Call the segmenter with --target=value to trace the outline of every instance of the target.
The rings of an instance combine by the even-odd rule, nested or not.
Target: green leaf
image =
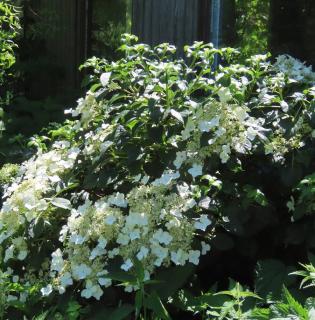
[[[218,232],[215,237],[211,242],[212,245],[218,249],[222,251],[224,251],[231,250],[234,246],[234,241],[232,237],[227,234],[220,232],[220,233]]]
[[[64,209],[71,210],[72,208],[71,203],[68,199],[62,198],[54,198],[51,200],[51,204],[52,204],[57,207]]]
[[[249,319],[256,320],[270,320],[270,309],[268,308],[254,308],[250,313]]]
[[[184,124],[184,120],[181,114],[175,110],[173,109],[171,109],[170,112],[171,115],[181,123]]]
[[[45,311],[47,312],[42,313],[38,316],[33,317],[32,320],[46,320],[48,316],[49,311]]]
[[[296,280],[292,277],[288,276],[290,272],[294,271],[294,268],[288,267],[278,260],[272,259],[267,259],[258,262],[256,270],[256,281],[255,285],[257,294],[262,297],[265,298],[270,295],[275,299],[281,298],[282,286],[284,285],[288,286]]]
[[[145,302],[146,307],[152,310],[156,316],[157,316],[161,319],[165,320],[169,320],[171,319],[159,296],[158,295],[154,290],[146,299]]]
[[[123,272],[116,271],[118,272],[111,272],[106,275],[106,277],[112,280],[118,281],[124,283],[128,283],[136,285],[137,284],[137,280],[135,276],[134,276],[129,273],[121,271]]]
[[[128,304],[123,304],[125,305],[118,306],[116,310],[115,310],[110,314],[108,318],[104,318],[104,319],[109,320],[121,320],[126,319],[133,311],[134,313],[134,308],[133,306]]]
[[[300,303],[296,301],[287,289],[286,287],[283,287],[283,293],[284,297],[288,304],[291,310],[295,312],[295,314],[299,316],[299,320],[300,319],[308,320],[308,312]]]
[[[191,264],[186,264],[188,265],[182,266],[170,267],[170,268],[158,271],[154,279],[152,279],[159,282],[150,286],[152,291],[156,292],[162,300],[166,299],[169,297],[173,296],[178,289],[183,287],[185,283],[194,271],[195,267]]]
[[[141,291],[140,290],[136,292],[135,299],[136,316],[136,320],[139,316],[143,305],[143,296]]]

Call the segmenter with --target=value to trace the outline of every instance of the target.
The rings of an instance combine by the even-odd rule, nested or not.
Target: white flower
[[[257,134],[257,131],[251,127],[249,127],[245,133],[246,137],[251,141],[253,141],[255,138]]]
[[[193,199],[188,199],[186,202],[184,207],[183,210],[186,211],[192,208],[196,205],[197,205],[197,202]]]
[[[112,285],[112,280],[108,278],[101,277],[97,279],[99,280],[98,281],[101,286],[103,286],[108,287]]]
[[[171,261],[177,265],[185,265],[186,262],[189,257],[189,255],[181,249],[178,249],[176,252],[172,251],[171,254]]]
[[[197,265],[199,264],[200,252],[199,250],[189,250],[189,262],[193,263],[193,264]]]
[[[127,245],[129,243],[130,239],[128,235],[122,233],[121,232],[118,236],[117,240],[115,241],[119,244],[123,245]]]
[[[157,241],[162,244],[168,245],[173,239],[173,237],[166,231],[161,230],[163,229],[158,229],[153,235],[153,239]]]
[[[223,145],[222,148],[222,150],[220,154],[220,158],[222,163],[226,163],[230,157],[230,151],[231,153],[230,146],[228,145]]]
[[[211,222],[208,218],[207,216],[208,215],[202,214],[199,219],[199,221],[196,221],[194,225],[195,228],[200,230],[205,231],[207,227],[211,224]]]
[[[146,175],[145,174],[141,180],[141,183],[145,185],[146,185],[150,178],[150,177]]]
[[[187,158],[186,151],[182,151],[184,152],[176,152],[176,158],[173,163],[175,165],[176,169],[179,169]]]
[[[238,121],[242,123],[248,116],[248,114],[244,108],[240,107],[236,107],[234,110],[234,113]]]
[[[232,95],[229,89],[225,87],[223,88],[222,88],[218,91],[218,95],[220,100],[222,103],[226,103],[230,101],[232,99]]]
[[[51,268],[52,271],[56,271],[59,272],[63,269],[64,265],[64,260],[62,256],[62,253],[60,249],[57,249],[56,251],[52,253]]]
[[[140,262],[142,260],[146,257],[147,257],[148,253],[149,253],[149,249],[143,246],[141,246],[140,250],[136,256]]]
[[[106,252],[106,250],[101,248],[98,246],[96,246],[91,252],[89,259],[89,260],[93,260],[97,257],[105,254]]]
[[[85,289],[81,291],[81,296],[87,299],[93,297],[98,300],[99,300],[102,295],[103,295],[103,291],[99,285],[97,284],[93,284],[93,282],[89,280],[86,282],[86,286]]]
[[[152,254],[154,254],[157,258],[154,263],[155,266],[161,266],[162,263],[165,258],[167,257],[168,253],[168,249],[161,246],[157,244],[155,244],[151,246],[151,250]]]
[[[83,263],[84,264],[76,265],[72,268],[73,270],[73,275],[77,280],[81,280],[84,279],[92,273],[92,269],[90,267]]]
[[[129,238],[132,240],[139,239],[140,237],[140,230],[138,229],[136,229],[132,231],[129,233]]]
[[[190,195],[191,195],[191,192],[188,184],[184,182],[185,183],[179,184],[177,184],[177,190],[181,198],[185,199],[186,198]]]
[[[108,204],[118,206],[116,207],[126,208],[128,204],[128,202],[125,198],[124,194],[117,192],[116,194],[109,197],[108,200]]]
[[[194,178],[198,176],[202,175],[202,171],[203,167],[202,165],[199,165],[195,163],[188,171],[189,174]]]
[[[52,285],[50,284],[48,285],[45,287],[44,287],[40,290],[43,296],[48,296],[52,293],[53,289]]]
[[[202,249],[201,254],[204,255],[209,251],[210,251],[210,245],[203,241],[201,241],[201,243]]]
[[[73,281],[70,273],[69,272],[65,272],[60,278],[60,283],[62,287],[66,287],[72,285],[73,283]]]
[[[215,127],[219,126],[220,116],[217,116],[208,121],[204,120],[199,122],[199,128],[201,132],[208,132]]]
[[[15,247],[16,246],[12,245],[10,247],[6,249],[5,253],[4,262],[6,262],[11,259],[13,258],[14,254]]]
[[[111,72],[105,72],[107,73],[102,73],[100,77],[100,81],[102,85],[102,86],[106,87],[110,80],[111,74]]]
[[[103,249],[105,248],[107,244],[107,240],[102,236],[100,236],[98,240],[98,244],[97,246],[102,249]]]
[[[142,176],[143,175],[139,174],[138,175],[133,177],[133,182],[135,182],[135,183],[140,181]]]
[[[315,309],[313,306],[308,312],[308,318],[311,319],[315,319]]]
[[[70,237],[69,241],[77,245],[81,245],[85,242],[86,238],[78,234],[72,234]]]
[[[108,257],[111,259],[118,255],[119,254],[119,250],[118,248],[114,248],[113,250],[108,251]]]
[[[290,212],[294,212],[295,210],[295,199],[291,196],[289,201],[288,201],[286,205],[289,211]]]
[[[224,134],[226,133],[226,129],[222,127],[220,128],[219,129],[215,131],[215,135],[218,137],[220,137]],[[207,142],[210,144],[213,144],[211,143],[209,143],[210,140]]]
[[[60,234],[59,240],[60,242],[64,242],[66,238],[68,231],[68,227],[67,225],[63,225],[61,229]]]
[[[17,258],[17,259],[21,261],[25,259],[27,257],[28,251],[26,250],[21,250],[18,255]]]
[[[133,266],[133,264],[131,260],[132,259],[128,259],[124,262],[125,263],[121,265],[121,269],[125,271],[126,271],[130,270]]]
[[[178,209],[177,208],[175,209],[170,210],[170,214],[178,218],[182,218],[183,216],[182,212]]]
[[[117,218],[115,216],[111,215],[107,216],[105,219],[105,223],[109,225],[112,225],[116,222]]]
[[[164,172],[161,177],[157,179],[152,182],[152,185],[155,186],[165,185],[165,186],[169,185],[172,181],[173,180],[175,180],[180,177],[180,175],[178,171],[175,172],[170,170],[165,172]]]
[[[140,226],[144,226],[148,225],[148,217],[143,213],[130,212],[126,219],[126,225],[129,227],[133,227],[137,225]]]

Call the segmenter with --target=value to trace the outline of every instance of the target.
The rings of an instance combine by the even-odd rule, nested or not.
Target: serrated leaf
[[[296,301],[292,295],[290,293],[287,288],[284,287],[283,290],[283,294],[291,310],[295,312],[299,317],[300,319],[304,319],[307,320],[308,318],[308,312],[300,303]]]

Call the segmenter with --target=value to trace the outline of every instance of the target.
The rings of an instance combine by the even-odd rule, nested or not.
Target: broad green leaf
[[[68,199],[62,198],[53,198],[51,201],[52,204],[57,207],[64,209],[71,210],[72,208],[71,203]]]
[[[174,295],[177,290],[182,287],[195,270],[195,268],[192,264],[188,264],[184,266],[169,267],[171,268],[158,271],[154,279],[159,282],[151,285],[151,291],[155,291],[159,296],[163,300]]]
[[[171,320],[170,316],[167,311],[160,298],[156,292],[154,291],[146,298],[145,303],[146,307],[152,310],[156,316],[157,316],[161,319],[166,320]]]
[[[134,308],[133,306],[128,304],[124,304],[124,305],[119,306],[110,314],[106,320],[123,320],[125,319],[134,312]]]
[[[284,263],[279,260],[271,259],[266,259],[258,262],[256,270],[256,280],[255,285],[257,294],[263,298],[268,298],[266,297],[272,295],[272,298],[276,299],[281,297],[282,287],[284,285],[288,286],[296,280],[292,276],[288,276],[290,272],[295,270],[291,267],[287,267]]]
[[[171,109],[170,112],[171,115],[181,123],[183,124],[184,122],[184,120],[181,114],[177,111],[173,109]]]
[[[137,280],[136,277],[126,272],[121,272],[117,271],[119,272],[111,272],[106,275],[107,278],[124,283],[128,283],[136,285],[137,284]]]

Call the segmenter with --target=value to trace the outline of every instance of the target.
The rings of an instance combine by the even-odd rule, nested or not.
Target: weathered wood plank
[[[186,44],[189,44],[198,39],[199,0],[133,0],[133,26],[132,31],[139,36],[140,40],[151,45],[156,45],[162,42],[168,42],[181,47]]]

